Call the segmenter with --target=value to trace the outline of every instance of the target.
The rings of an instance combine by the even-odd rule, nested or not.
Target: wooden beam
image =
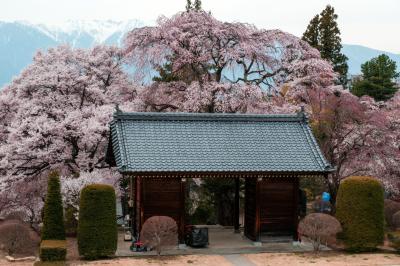
[[[168,172],[133,172],[127,171],[122,174],[132,174],[138,176],[144,177],[163,178],[169,178],[173,177],[178,178],[233,178],[237,177],[250,178],[255,178],[259,177],[266,178],[292,177],[300,176],[307,177],[324,176],[328,172],[317,172],[303,171],[281,172],[278,171],[274,172],[267,172],[269,171],[261,172],[257,171],[251,172],[207,172],[195,172],[191,171],[185,172],[178,172],[174,171]]]
[[[240,211],[240,181],[239,177],[236,177],[235,180],[235,190],[234,209],[234,229],[235,233],[240,233]]]

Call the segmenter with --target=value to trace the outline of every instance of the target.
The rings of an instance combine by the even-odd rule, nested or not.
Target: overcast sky
[[[203,9],[212,12],[219,20],[247,22],[254,24],[258,27],[267,29],[278,28],[296,35],[301,36],[311,18],[329,4],[334,6],[339,17],[338,23],[342,32],[342,39],[344,43],[353,44],[359,44],[373,48],[394,52],[400,54],[400,0],[333,0],[329,1],[319,0],[203,0]],[[96,19],[101,20],[110,19],[115,20],[138,19],[147,23],[152,22],[161,14],[168,16],[184,9],[186,0],[0,0],[0,20],[7,21],[24,20],[36,23],[44,23],[57,24],[65,20],[73,20],[77,19],[86,20]]]

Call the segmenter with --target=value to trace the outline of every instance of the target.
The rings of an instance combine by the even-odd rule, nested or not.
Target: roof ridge
[[[265,114],[221,113],[198,113],[176,112],[166,112],[162,113],[158,112],[123,112],[119,111],[114,113],[114,119],[119,120],[149,120],[172,121],[176,120],[179,121],[230,121],[234,122],[239,121],[246,121],[269,122],[306,122],[306,118],[305,114],[301,112],[292,114]]]

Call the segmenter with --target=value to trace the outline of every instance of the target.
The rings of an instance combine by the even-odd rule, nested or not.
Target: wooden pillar
[[[299,237],[298,235],[298,231],[299,215],[299,178],[297,175],[295,178],[294,176],[293,193],[294,211],[293,224],[294,228],[293,229],[293,239],[294,241],[298,241]]]
[[[185,204],[185,194],[186,182],[186,178],[182,178],[181,180],[180,187],[180,200],[181,208],[180,215],[179,234],[179,243],[184,245],[185,241],[184,237],[185,233],[185,209],[186,211]]]
[[[240,216],[240,194],[239,196],[240,190],[240,182],[239,177],[236,177],[235,180],[235,190],[234,209],[234,232],[236,233],[240,233],[240,220],[239,222]]]
[[[143,188],[143,184],[142,177],[137,176],[136,179],[136,199],[137,205],[136,210],[137,208],[137,215],[136,213],[137,219],[137,231],[139,235],[143,224],[143,204],[142,200]]]
[[[261,228],[260,203],[260,183],[262,182],[262,178],[257,178],[256,185],[256,224],[255,229],[256,241],[259,242],[261,241]]]
[[[133,204],[132,208],[133,208],[131,215],[132,231],[133,236],[136,238],[138,234],[137,221],[137,196],[136,198],[137,192],[137,177],[135,176],[130,176],[131,190],[131,194],[130,199]]]

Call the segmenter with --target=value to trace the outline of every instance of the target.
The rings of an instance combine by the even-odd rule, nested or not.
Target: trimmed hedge
[[[40,257],[41,261],[64,261],[66,258],[67,249],[65,240],[45,240],[41,242],[40,249]]]
[[[376,179],[372,177],[360,176],[356,176],[347,178],[341,182],[337,197],[337,207],[336,216],[341,223],[343,228],[342,236],[346,249],[353,252],[359,252],[375,250],[377,246],[383,243],[384,237],[384,191],[380,182]]]
[[[94,259],[104,257],[113,256],[117,248],[117,234],[116,211],[116,198],[114,189],[112,186],[100,184],[91,184],[81,190],[78,226],[78,244],[79,254],[86,259]]]
[[[65,240],[65,229],[64,224],[63,209],[59,176],[57,172],[54,171],[50,173],[48,181],[48,189],[44,208],[44,212],[43,227],[41,237],[42,240]]]

